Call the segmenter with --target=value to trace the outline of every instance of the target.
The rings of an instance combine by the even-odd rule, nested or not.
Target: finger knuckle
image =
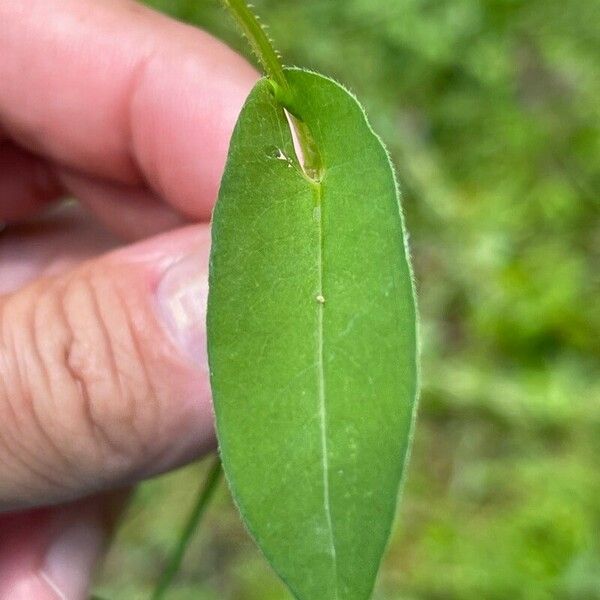
[[[55,358],[63,375],[63,381],[74,412],[74,418],[85,424],[85,429],[94,449],[98,451],[98,459],[104,462],[103,469],[112,477],[114,469],[126,468],[133,458],[144,454],[157,420],[157,402],[143,354],[140,350],[130,310],[119,289],[108,275],[90,272],[67,283],[59,297],[59,305],[66,333],[61,351]]]
[[[89,490],[104,488],[109,483],[128,479],[147,462],[152,462],[155,451],[152,441],[159,438],[161,419],[161,389],[148,364],[151,360],[140,338],[144,325],[127,295],[127,286],[117,285],[112,274],[97,267],[77,270],[70,276],[42,279],[11,296],[0,299],[0,505],[24,500],[10,497],[10,490],[28,490],[34,498],[38,488],[59,499],[65,490],[83,487]]]

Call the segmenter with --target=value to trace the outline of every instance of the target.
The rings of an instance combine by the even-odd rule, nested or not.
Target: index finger
[[[217,191],[232,130],[241,106],[256,78],[256,73],[240,56],[204,32],[175,21],[128,0],[31,0],[27,3],[0,0],[0,130],[22,146],[39,154],[59,165],[95,177],[123,184],[144,184],[176,208],[189,216],[200,218],[208,216]]]

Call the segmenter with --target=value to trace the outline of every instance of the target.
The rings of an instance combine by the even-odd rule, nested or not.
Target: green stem
[[[295,131],[298,142],[302,152],[302,166],[306,176],[316,183],[320,180],[322,168],[322,162],[315,142],[310,131],[300,116],[296,114],[293,105],[293,93],[287,78],[279,56],[257,17],[251,10],[245,0],[222,0],[225,6],[239,25],[263,67],[274,88],[275,97],[290,114],[290,120]]]
[[[283,89],[287,89],[289,86],[283,71],[283,67],[279,57],[272,43],[258,19],[256,15],[251,11],[245,0],[222,0],[224,4],[236,21],[249,41],[251,47],[262,64],[267,76],[275,83]]]
[[[192,509],[184,526],[175,548],[169,560],[168,564],[155,588],[151,598],[154,600],[162,600],[180,568],[185,553],[194,534],[197,529],[208,504],[216,489],[219,482],[222,471],[219,457],[217,456],[213,463],[195,504]]]

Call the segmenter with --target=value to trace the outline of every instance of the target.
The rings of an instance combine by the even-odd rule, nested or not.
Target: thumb
[[[207,225],[195,225],[110,254],[84,264],[66,275],[41,279],[16,292],[0,299],[0,511],[63,501],[105,489],[119,487],[190,460],[214,444],[211,406],[205,350],[205,317],[209,236]]]

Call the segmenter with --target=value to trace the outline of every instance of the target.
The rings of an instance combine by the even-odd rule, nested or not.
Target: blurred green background
[[[331,74],[357,94],[392,153],[401,180],[422,313],[423,389],[415,445],[396,528],[374,597],[379,600],[441,599],[600,599],[600,2],[594,0],[254,0],[287,62]],[[206,468],[196,465],[142,485],[107,562],[97,590],[114,599],[147,599]],[[170,597],[174,600],[282,600],[290,598],[246,534],[223,486],[188,554]],[[153,0],[148,4],[211,31],[245,54],[245,46],[216,0]]]

